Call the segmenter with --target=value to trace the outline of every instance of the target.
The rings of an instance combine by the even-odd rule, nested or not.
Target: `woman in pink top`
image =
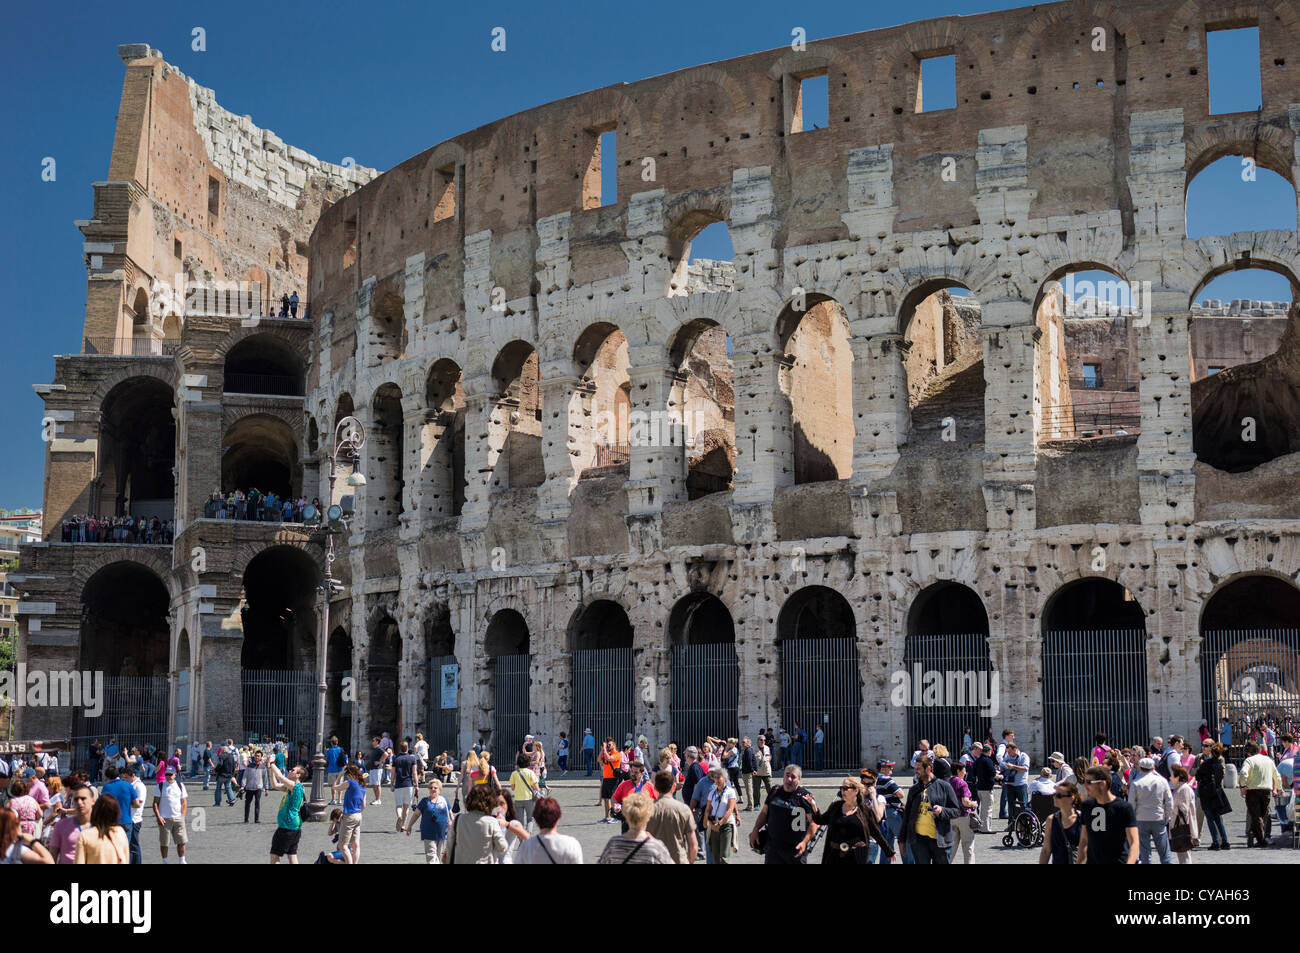
[[[18,779],[12,782],[10,790],[12,796],[7,805],[19,818],[21,834],[35,836],[37,824],[43,816],[43,811],[39,803],[28,793],[30,785],[26,779]]]

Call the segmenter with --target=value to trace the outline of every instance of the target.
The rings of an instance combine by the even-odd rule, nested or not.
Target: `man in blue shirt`
[[[1027,754],[1020,752],[1015,742],[1008,742],[1000,766],[1004,779],[1004,788],[1007,793],[1008,817],[1013,824],[1018,811],[1028,803],[1028,780],[1029,758]]]
[[[1220,731],[1219,741],[1226,747],[1231,745],[1232,741],[1232,727],[1229,719],[1224,718]]]
[[[326,750],[327,770],[327,784],[332,788],[347,759],[346,753],[339,744],[336,736],[330,736],[330,747]],[[329,804],[335,806],[338,802],[332,793]]]
[[[136,843],[133,837],[133,830],[132,809],[137,799],[134,788],[130,781],[120,778],[118,768],[110,763],[105,769],[105,775],[108,780],[101,791],[101,796],[111,796],[117,801],[120,808],[119,825],[123,827],[128,843]]]
[[[590,728],[585,728],[582,743],[582,748],[587,777],[592,776],[595,745],[594,737]]]

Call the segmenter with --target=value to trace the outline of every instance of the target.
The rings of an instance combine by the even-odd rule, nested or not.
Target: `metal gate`
[[[942,743],[954,757],[963,752],[963,733],[970,728],[972,741],[983,741],[991,728],[991,714],[1001,702],[996,696],[1001,685],[993,683],[987,635],[981,633],[944,633],[908,635],[905,644],[904,667],[910,692],[907,702],[907,742],[913,749],[922,738],[934,745]],[[934,686],[927,695],[927,684]]]
[[[572,652],[572,683],[571,750],[579,750],[584,729],[590,728],[599,745],[607,737],[613,737],[620,745],[628,732],[635,734],[635,681],[633,667],[633,648],[584,649]]]
[[[250,740],[286,742],[296,746],[299,741],[306,741],[312,748],[316,737],[316,715],[317,677],[315,673],[285,670],[242,670],[241,677],[244,736]]]
[[[738,736],[739,668],[734,643],[724,643],[672,646],[672,682],[670,712],[673,739],[681,753],[690,745],[701,745],[709,735],[723,739]]]
[[[1045,634],[1043,653],[1043,695],[1046,754],[1055,750],[1064,754],[1068,763],[1077,757],[1089,755],[1096,733],[1106,732],[1110,746],[1146,745],[1149,741],[1145,630],[1086,630],[1082,631],[1050,631]]]
[[[492,675],[495,704],[493,731],[488,749],[493,755],[492,762],[507,776],[512,769],[515,756],[522,746],[524,736],[530,732],[531,715],[530,702],[530,682],[531,654],[496,657]]]
[[[1253,726],[1260,717],[1271,718],[1276,726],[1300,722],[1300,629],[1248,629],[1244,630],[1211,630],[1203,633],[1201,648],[1201,679],[1203,710],[1213,736],[1217,738],[1224,719],[1229,719],[1232,729],[1231,757],[1240,757]]]
[[[428,663],[428,708],[425,740],[429,743],[431,760],[444,750],[457,756],[459,719],[459,666],[454,673],[455,685],[444,685],[443,666],[457,665],[457,657],[453,654],[429,658]],[[444,688],[451,703],[451,707],[443,708]]]
[[[98,717],[90,717],[85,712],[85,705],[75,709],[72,745],[72,763],[75,768],[88,767],[87,751],[89,744],[96,739],[105,747],[114,739],[121,749],[149,746],[166,749],[168,745],[167,727],[170,680],[165,676],[106,676],[103,680],[102,710]]]
[[[809,742],[802,759],[804,769],[858,769],[861,764],[861,683],[859,675],[856,641],[853,637],[790,639],[780,641],[780,725],[792,733],[796,723],[808,733]],[[818,725],[823,729],[825,738],[821,763],[815,761],[814,740]]]
[[[180,747],[188,759],[190,739],[189,724],[190,698],[190,687],[191,673],[189,669],[182,669],[177,674],[176,705],[176,722],[174,742],[176,747]]]

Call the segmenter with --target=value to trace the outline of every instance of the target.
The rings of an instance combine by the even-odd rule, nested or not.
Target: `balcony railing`
[[[1126,392],[1137,392],[1139,382],[1135,380],[1117,379],[1109,379],[1099,372],[1095,377],[1072,377],[1068,380],[1072,391],[1095,390]]]
[[[228,393],[269,395],[278,396],[304,396],[303,385],[301,378],[289,375],[267,375],[229,373],[225,375],[224,393]]]
[[[1136,392],[1115,392],[1112,396],[1099,400],[1078,401],[1072,406],[1052,407],[1044,413],[1040,428],[1045,440],[1087,439],[1096,437],[1139,433],[1141,429],[1140,403]]]
[[[596,444],[596,467],[620,466],[628,465],[630,461],[630,444],[615,445]]]
[[[83,353],[90,355],[135,357],[167,357],[174,356],[180,344],[179,339],[125,338],[112,338],[88,337],[83,339]]]

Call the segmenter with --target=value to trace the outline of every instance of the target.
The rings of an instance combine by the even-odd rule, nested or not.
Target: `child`
[[[450,817],[450,808],[445,798],[441,795],[442,783],[436,778],[431,778],[428,782],[428,796],[421,799],[409,816],[405,828],[405,833],[409,836],[414,825],[416,814],[420,816],[421,835],[427,864],[439,864],[446,836]]]
[[[321,851],[315,864],[347,864],[351,863],[348,853],[340,849],[336,849],[328,853]],[[328,832],[332,839],[332,843],[337,844],[342,815],[342,808],[336,808],[330,812],[330,826]]]

